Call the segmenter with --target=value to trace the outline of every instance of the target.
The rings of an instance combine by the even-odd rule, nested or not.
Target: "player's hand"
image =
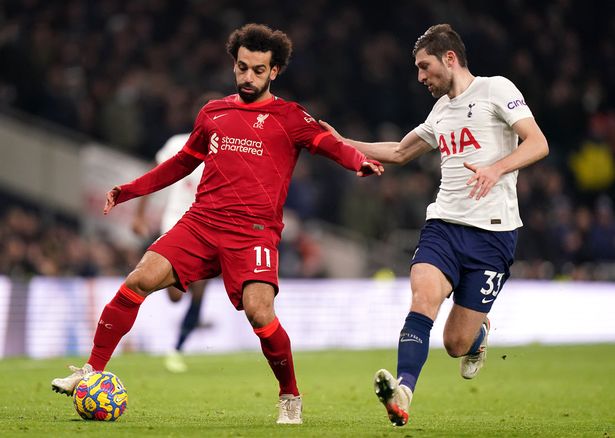
[[[380,176],[384,172],[384,168],[382,164],[376,160],[370,159],[365,160],[367,161],[362,162],[362,168],[357,172],[357,176],[362,177],[368,176],[374,174]]]
[[[318,120],[318,123],[324,128],[328,131],[336,138],[339,140],[344,141],[344,137],[340,135],[338,131],[329,124],[326,122],[322,120]]]
[[[475,173],[467,180],[466,185],[473,185],[471,192],[470,190],[469,198],[475,197],[476,200],[486,196],[502,175],[502,172],[494,165],[480,168],[467,162],[463,162],[465,167]]]
[[[105,206],[103,212],[106,216],[116,204],[119,195],[121,190],[119,186],[114,186],[110,191],[106,193],[106,201]]]

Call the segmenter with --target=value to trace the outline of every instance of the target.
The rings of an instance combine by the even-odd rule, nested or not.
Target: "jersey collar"
[[[237,105],[244,107],[248,107],[252,108],[264,106],[271,103],[272,102],[277,99],[277,97],[273,95],[269,98],[265,100],[260,102],[248,103],[242,102],[238,94],[236,94],[234,100]]]

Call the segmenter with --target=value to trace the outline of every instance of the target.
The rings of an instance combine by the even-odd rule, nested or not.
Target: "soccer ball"
[[[77,385],[74,391],[73,398],[74,406],[77,412],[82,418],[87,420],[110,421],[115,421],[123,414],[127,406],[127,391],[117,376],[109,372],[101,372],[98,371],[86,374]]]

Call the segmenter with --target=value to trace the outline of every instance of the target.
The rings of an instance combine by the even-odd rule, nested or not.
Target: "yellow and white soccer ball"
[[[109,372],[100,372],[96,371],[88,374],[78,383],[74,391],[73,398],[74,405],[77,412],[82,418],[87,420],[110,421],[115,421],[123,414],[127,406],[127,393],[125,388],[117,376]]]

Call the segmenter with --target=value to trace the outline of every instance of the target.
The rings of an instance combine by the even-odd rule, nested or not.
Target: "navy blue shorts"
[[[427,263],[436,267],[443,272],[452,285],[454,302],[458,305],[487,314],[510,274],[509,269],[513,262],[518,230],[495,232],[433,219],[427,221],[421,231],[419,242],[410,265],[418,263]]]

